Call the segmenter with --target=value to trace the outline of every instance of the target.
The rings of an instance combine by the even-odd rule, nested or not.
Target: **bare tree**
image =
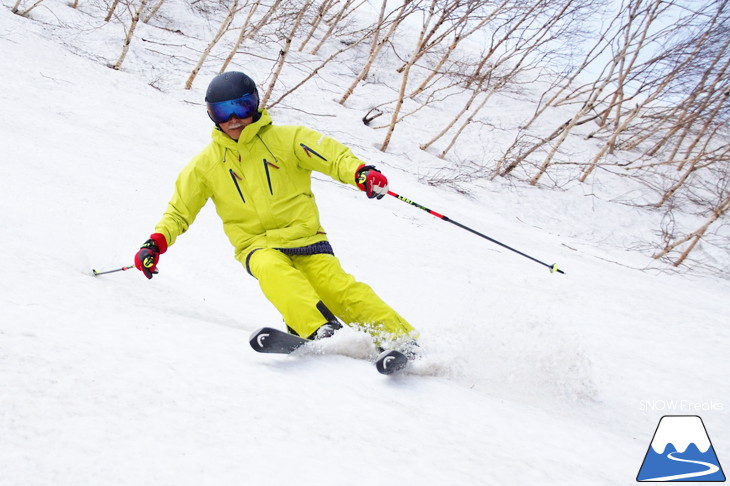
[[[305,37],[298,49],[301,53],[312,38],[320,25],[324,19],[327,12],[335,6],[341,0],[323,0],[317,9],[317,13],[314,17],[311,23],[311,27],[308,33]]]
[[[492,30],[491,41],[488,49],[477,64],[473,74],[468,77],[466,85],[472,87],[471,95],[458,113],[436,136],[426,143],[421,145],[421,149],[425,150],[448,132],[469,111],[469,116],[464,120],[445,149],[438,156],[444,158],[465,130],[476,118],[481,110],[495,93],[507,87],[520,76],[525,76],[530,65],[535,65],[530,60],[539,52],[541,57],[547,57],[546,51],[550,49],[562,49],[562,43],[555,43],[556,38],[566,39],[572,36],[573,22],[566,22],[566,19],[579,17],[592,7],[593,1],[584,2],[569,0],[560,3],[537,0],[532,3],[508,7],[504,2],[495,6],[495,10],[484,16],[490,23]],[[561,22],[565,24],[565,28],[561,29],[557,27]],[[475,107],[474,102],[481,96],[481,101]]]
[[[21,5],[23,0],[16,0],[16,2],[12,8],[11,7],[11,12],[20,16],[25,17],[34,9],[45,0],[36,0],[31,6],[21,10]]]
[[[309,73],[298,83],[283,94],[275,101],[267,104],[267,108],[271,108],[280,103],[285,98],[297,90],[315,76],[327,65],[332,61],[343,53],[357,46],[370,36],[371,32],[365,32],[359,39],[349,42],[343,47],[326,58],[315,68],[309,71]]]
[[[225,34],[228,30],[233,21],[235,16],[243,7],[239,7],[239,0],[233,0],[229,8],[225,17],[221,23],[216,33],[201,54],[196,65],[191,72],[185,84],[185,89],[191,89],[194,81],[196,77],[210,53],[215,46]]]
[[[409,98],[414,98],[425,90],[430,83],[439,75],[459,45],[474,34],[483,31],[487,25],[494,21],[497,16],[504,11],[508,4],[512,0],[503,0],[492,8],[486,6],[490,3],[479,0],[472,0],[468,2],[464,11],[460,18],[456,20],[452,40],[446,48],[440,59],[425,78],[419,86],[410,93]],[[477,71],[481,70],[477,67]],[[489,57],[488,54],[485,59]]]
[[[116,9],[120,2],[120,0],[113,0],[107,12],[107,14],[104,19],[104,21],[109,22],[114,15]]]
[[[404,0],[396,10],[386,16],[386,11],[388,0],[382,0],[381,7],[378,19],[373,29],[372,41],[369,54],[365,63],[357,75],[338,102],[343,105],[353,93],[357,86],[365,79],[382,49],[390,40],[400,25],[407,17],[413,11],[411,7],[413,3],[411,0]],[[379,34],[388,26],[387,32],[382,36]]]
[[[591,123],[598,127],[585,137],[601,142],[587,162],[574,164],[581,169],[577,178],[581,183],[602,164],[619,165],[606,159],[608,155],[624,151],[623,173],[643,182],[658,192],[657,208],[662,207],[670,214],[679,207],[707,215],[704,223],[695,231],[676,237],[674,231],[665,231],[665,243],[656,258],[666,257],[684,245],[684,250],[673,265],[680,265],[697,246],[727,214],[728,185],[716,191],[708,190],[714,182],[728,179],[730,100],[730,38],[727,27],[730,23],[728,0],[715,0],[691,9],[678,1],[634,0],[623,5],[609,25],[603,30],[583,63],[550,87],[532,118],[523,124],[513,144],[501,160],[501,175],[507,174],[521,163],[541,153],[543,158],[530,182],[535,184],[559,156],[559,149],[576,127]],[[547,136],[536,136],[532,124],[552,108],[576,106],[572,118],[555,127]],[[578,84],[576,72],[595,71],[597,55],[609,49],[611,55],[592,83]]]
[[[256,0],[250,9],[248,16],[239,30],[239,35],[226,59],[220,69],[221,73],[225,71],[242,44],[246,40],[252,38],[267,24],[280,5],[283,0],[275,0],[267,9],[265,14],[252,26],[251,22],[255,13],[261,5],[261,0]]]
[[[620,45],[617,55],[612,59],[606,75],[593,91],[588,100],[574,115],[570,121],[563,126],[559,136],[553,139],[549,150],[538,170],[531,179],[530,184],[535,185],[551,164],[561,145],[567,138],[573,128],[588,121],[596,121],[600,123],[605,123],[605,113],[615,108],[619,110],[624,101],[623,88],[627,73],[631,71],[638,54],[646,44],[648,32],[656,23],[660,13],[664,10],[666,4],[661,0],[651,0],[647,2],[633,0],[630,4],[626,15],[627,21],[623,27],[623,41]],[[596,117],[593,113],[601,102],[601,98],[611,87],[614,92],[608,95],[611,100],[603,110],[604,115]],[[590,164],[583,173],[583,181],[596,165]],[[630,118],[639,114],[637,109]],[[628,66],[626,59],[631,56]]]
[[[539,138],[533,146],[515,155],[509,149],[502,160],[511,159],[502,170],[501,175],[506,175],[531,155],[539,150],[546,149],[546,155],[530,182],[536,184],[552,163],[561,146],[575,127],[591,122],[605,124],[606,111],[612,111],[627,101],[623,93],[627,74],[633,71],[627,67],[639,70],[634,64],[637,54],[652,41],[657,42],[663,34],[661,30],[648,38],[648,34],[658,21],[659,14],[669,7],[661,0],[636,0],[621,8],[614,19],[599,37],[596,44],[589,53],[604,52],[608,46],[613,50],[613,54],[591,84],[574,89],[562,98],[552,96],[549,105],[555,107],[582,100],[577,110],[570,119],[559,126],[549,136]],[[540,109],[539,114],[545,114],[548,104]],[[584,62],[581,66],[582,71],[590,65]],[[536,116],[525,125],[529,126],[536,118]],[[647,70],[646,63],[642,63],[641,68]],[[567,91],[564,86],[558,91],[563,92]],[[614,125],[621,128],[620,122]],[[576,77],[570,77],[571,82]]]
[[[654,259],[659,259],[667,255],[685,243],[690,243],[687,247],[673,263],[675,267],[681,265],[686,259],[691,252],[705,235],[710,227],[724,216],[730,212],[730,194],[728,194],[714,209],[705,222],[696,230],[667,244],[664,248],[653,256]]]
[[[355,2],[355,0],[345,0],[341,8],[329,22],[329,29],[322,37],[315,47],[311,50],[310,54],[315,55],[317,54],[322,46],[330,37],[335,30],[346,17],[351,14],[353,10],[349,10]]]
[[[166,0],[157,0],[157,1],[147,13],[144,17],[143,22],[145,23],[149,23],[151,19],[155,16],[162,6],[165,1]]]
[[[441,45],[453,32],[458,30],[462,23],[459,19],[460,15],[459,13],[464,6],[463,0],[432,0],[424,9],[426,17],[419,39],[407,61],[396,71],[400,73],[408,69],[408,63],[412,66],[436,47]],[[468,11],[474,5],[471,1],[465,4]],[[438,16],[434,15],[438,12]]]
[[[658,77],[653,79],[644,80],[643,85],[634,94],[631,98],[636,98],[637,94],[642,94],[642,99],[634,104],[633,108],[629,110],[623,110],[624,106],[628,99],[625,90],[628,83],[635,80],[637,72],[642,72],[638,59],[642,52],[645,44],[649,40],[653,40],[649,33],[663,10],[660,2],[651,4],[643,16],[643,26],[638,33],[638,42],[634,45],[629,41],[630,29],[626,29],[626,37],[625,46],[631,46],[634,52],[630,53],[624,50],[619,58],[615,88],[602,115],[597,122],[602,127],[606,127],[609,116],[613,113],[612,132],[602,147],[595,155],[592,160],[584,169],[578,180],[583,183],[606,155],[614,152],[620,136],[629,129],[645,110],[661,97],[670,86],[676,76],[681,75],[694,56],[690,55],[679,60],[678,65],[674,66]],[[629,16],[630,22],[639,17],[639,12],[632,12]],[[630,9],[637,5],[633,4]]]
[[[261,101],[261,106],[267,106],[267,103],[272,94],[284,65],[291,47],[291,43],[299,28],[303,17],[312,4],[314,0],[306,0],[299,10],[295,12],[291,30],[284,36],[282,48],[279,53],[279,56],[271,80],[264,96]]]
[[[440,7],[438,0],[431,0],[429,5],[422,12],[423,17],[421,28],[415,46],[410,55],[406,63],[398,70],[401,74],[401,82],[397,99],[391,117],[384,140],[380,148],[381,151],[386,151],[389,144],[396,125],[399,120],[399,115],[405,100],[406,90],[408,85],[410,73],[417,60],[424,56],[424,51],[430,40],[453,11],[454,3],[446,4],[449,9],[445,8],[440,12],[440,16],[436,16],[437,9]]]
[[[706,119],[702,124],[706,126],[709,119],[705,115],[713,104],[724,104],[727,93],[730,58],[727,54],[730,47],[730,37],[723,39],[713,35],[713,24],[722,17],[713,16],[709,23],[711,29],[702,33],[698,39],[691,38],[685,43],[693,46],[691,55],[687,56],[687,61],[692,64],[681,72],[683,79],[692,78],[692,70],[696,69],[699,73],[697,82],[689,87],[678,102],[664,109],[650,111],[647,116],[648,122],[642,131],[625,144],[624,150],[635,150],[643,143],[653,138],[665,128],[658,141],[654,141],[652,147],[645,151],[647,155],[653,156],[673,142],[674,148],[669,159],[674,159],[686,140],[692,133],[697,122]],[[716,115],[721,114],[721,106],[711,111]],[[716,53],[708,52],[708,45],[717,49]],[[708,53],[711,60],[709,63],[705,62]]]
[[[117,70],[121,69],[122,64],[124,61],[128,52],[136,27],[140,19],[141,15],[149,0],[140,0],[140,1],[136,9],[132,11],[132,15],[130,24],[128,28],[125,26],[126,35],[124,41],[122,51],[119,57],[112,67],[113,69]],[[128,8],[131,10],[133,6],[128,4]]]

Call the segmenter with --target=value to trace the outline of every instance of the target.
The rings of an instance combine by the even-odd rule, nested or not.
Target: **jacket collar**
[[[258,120],[245,127],[245,128],[242,132],[238,142],[235,141],[217,127],[213,129],[212,134],[213,141],[225,147],[229,148],[236,149],[238,144],[248,144],[258,135],[262,128],[272,124],[272,119],[267,110],[266,109],[262,109]]]

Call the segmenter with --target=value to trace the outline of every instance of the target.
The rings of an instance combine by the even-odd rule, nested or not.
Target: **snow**
[[[0,257],[0,485],[401,484],[440,485],[611,485],[632,484],[662,414],[699,414],[670,404],[703,404],[701,414],[721,463],[730,457],[728,406],[729,283],[714,276],[667,271],[640,251],[627,249],[658,216],[582,194],[582,186],[556,191],[500,181],[470,183],[470,197],[419,181],[446,163],[416,149],[419,140],[417,123],[400,125],[387,154],[376,150],[384,132],[362,126],[362,96],[342,108],[316,83],[271,113],[276,123],[302,123],[334,136],[385,172],[394,191],[567,272],[562,276],[390,197],[372,202],[356,190],[315,174],[314,187],[325,227],[344,268],[368,284],[421,331],[425,358],[408,374],[385,378],[364,358],[374,351],[362,334],[347,329],[326,345],[330,350],[286,357],[255,354],[246,343],[249,333],[263,325],[281,326],[281,319],[234,257],[211,204],[205,208],[188,232],[161,258],[160,274],[148,282],[136,269],[93,278],[91,271],[127,266],[163,212],[178,171],[208,142],[211,126],[200,104],[213,68],[204,71],[191,92],[181,90],[187,67],[159,66],[164,93],[149,85],[151,55],[142,49],[130,51],[129,70],[111,71],[98,58],[114,59],[121,45],[119,25],[82,29],[88,15],[62,6],[53,13],[64,22],[37,23],[14,15],[0,7],[0,154]],[[371,83],[363,93],[387,88]],[[50,14],[39,7],[35,14],[42,19]],[[175,86],[167,72],[178,72]]]

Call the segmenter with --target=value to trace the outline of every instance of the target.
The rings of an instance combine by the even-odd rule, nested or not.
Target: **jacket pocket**
[[[244,203],[246,202],[238,181],[243,179],[239,176],[232,170],[234,169],[229,169],[229,172],[231,176],[233,182],[241,198]]]
[[[271,167],[275,169],[279,169],[279,166],[276,165],[264,159],[263,162],[268,186],[270,194],[272,195],[274,194],[273,189],[271,176],[270,167]]]

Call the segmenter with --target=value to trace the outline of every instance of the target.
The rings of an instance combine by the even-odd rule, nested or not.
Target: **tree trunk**
[[[470,97],[459,112],[455,115],[452,119],[437,135],[427,142],[423,144],[418,147],[422,150],[427,150],[431,145],[437,141],[447,133],[457,122],[470,108],[472,104],[481,92],[480,87],[475,88]]]
[[[700,228],[686,236],[677,240],[673,243],[669,244],[661,251],[652,256],[655,260],[663,257],[681,245],[691,240],[691,244],[689,246],[672,265],[677,267],[683,263],[689,254],[704,235],[709,227],[726,213],[730,210],[730,196],[726,196],[724,200],[719,204],[710,217]]]
[[[218,30],[213,38],[206,47],[202,53],[196,65],[193,69],[185,83],[185,89],[191,89],[194,81],[208,56],[216,44],[217,44],[227,31],[233,21],[235,15],[238,11],[238,0],[234,0],[226,16],[220,25]]]
[[[158,0],[157,2],[150,10],[144,18],[143,22],[145,23],[149,23],[150,21],[157,13],[159,11],[165,0]]]
[[[45,0],[36,0],[30,7],[19,13],[19,15],[23,17],[27,17],[28,14],[40,4]],[[19,2],[15,4],[17,6]],[[18,12],[13,12],[16,13]]]
[[[452,149],[456,142],[463,132],[472,121],[479,112],[486,104],[495,92],[495,90],[491,90],[486,92],[484,98],[467,119],[462,124],[455,134],[450,142],[444,150],[437,156],[441,159],[444,159],[449,151]]]
[[[305,78],[296,85],[281,96],[274,102],[267,105],[268,109],[275,106],[288,96],[297,90],[313,77],[317,75],[321,69],[325,67],[330,62],[341,54],[359,45],[369,34],[366,34],[358,40],[346,46],[332,54],[317,67],[311,71]]]
[[[385,152],[389,144],[397,122],[400,111],[404,102],[405,94],[409,78],[409,74],[412,67],[415,63],[417,59],[419,51],[423,43],[428,26],[433,16],[436,6],[437,0],[433,0],[422,26],[416,46],[407,63],[403,66],[401,84],[398,97],[385,138],[380,150]]]
[[[423,81],[420,86],[411,92],[409,98],[413,99],[425,90],[429,84],[435,77],[447,62],[458,45],[463,41],[471,37],[475,32],[480,31],[494,19],[498,13],[503,11],[509,0],[504,0],[501,4],[497,6],[486,16],[477,23],[477,24],[467,31],[464,30],[467,26],[470,19],[475,10],[470,9],[460,18],[458,26],[453,39],[444,54],[428,76]],[[480,6],[475,3],[474,6]]]
[[[140,0],[140,3],[131,20],[130,26],[127,33],[120,56],[112,67],[113,69],[117,70],[121,69],[122,64],[128,52],[134,33],[142,12],[146,6],[149,0]]]
[[[106,16],[103,21],[109,22],[113,16],[114,12],[120,1],[121,0],[113,0],[112,4],[111,4]]]
[[[366,62],[356,77],[338,102],[342,106],[353,93],[355,89],[365,78],[368,74],[375,60],[385,44],[389,41],[395,31],[405,18],[404,12],[411,0],[404,1],[400,8],[396,17],[391,24],[389,30],[383,38],[379,40],[379,35],[381,30],[384,25],[384,14],[388,0],[383,0],[379,16],[379,20],[374,29],[373,40],[368,58]]]
[[[310,31],[302,42],[298,50],[299,52],[303,51],[305,47],[312,38],[314,34],[324,18],[327,11],[339,2],[339,0],[324,0],[320,6],[318,10],[317,15],[313,21]]]
[[[350,5],[355,1],[353,0],[346,0],[342,8],[336,15],[331,22],[331,24],[328,30],[322,37],[317,45],[313,49],[310,53],[312,55],[316,55],[324,43],[329,37],[342,19]]]
[[[261,106],[265,107],[272,94],[277,81],[285,63],[288,54],[291,47],[292,40],[296,33],[300,25],[305,12],[308,10],[312,3],[312,0],[308,0],[298,13],[293,24],[293,26],[289,34],[285,39],[284,46],[280,52],[278,61],[270,83],[266,92],[261,102]]]
[[[274,12],[275,12],[282,0],[275,0],[265,15],[252,27],[250,31],[247,29],[254,12],[260,5],[260,0],[257,0],[247,16],[246,20],[240,30],[238,38],[219,71],[221,74],[225,71],[240,47],[243,41],[254,36],[268,21]]]

